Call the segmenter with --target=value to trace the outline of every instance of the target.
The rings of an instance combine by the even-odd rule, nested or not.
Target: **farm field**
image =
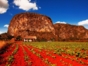
[[[88,42],[26,42],[16,41],[18,42],[13,42],[15,43],[8,45],[10,46],[7,46],[1,50],[0,51],[0,66],[88,66]]]

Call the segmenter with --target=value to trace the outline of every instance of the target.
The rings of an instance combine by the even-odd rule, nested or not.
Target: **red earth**
[[[43,50],[41,50],[35,47],[27,45],[25,45],[21,42],[16,42],[5,49],[7,50],[3,52],[5,53],[1,53],[0,56],[0,66],[88,66],[88,58],[87,60],[82,58],[76,58],[75,56],[71,56],[63,53],[62,55],[55,54],[53,51]]]

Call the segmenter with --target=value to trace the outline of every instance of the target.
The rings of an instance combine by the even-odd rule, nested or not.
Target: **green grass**
[[[41,48],[46,49],[52,49],[65,48],[63,47],[68,48],[74,49],[79,48],[83,49],[88,50],[88,42],[24,42],[24,44],[31,45],[40,49],[43,49]]]
[[[54,52],[55,53],[59,55],[62,55],[60,54],[64,53],[71,55],[74,55],[78,57],[84,58],[88,57],[88,52],[87,54],[88,50],[88,42],[24,42],[25,45],[27,45],[35,47],[40,49],[41,51],[43,49],[51,51],[53,50]],[[84,52],[82,52],[83,49]]]

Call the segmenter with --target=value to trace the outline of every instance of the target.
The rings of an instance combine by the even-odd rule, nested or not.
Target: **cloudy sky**
[[[76,25],[82,25],[86,28],[88,29],[88,0],[0,0],[0,33],[6,32],[10,22],[14,15],[22,12],[34,12],[46,15],[50,17],[52,19],[53,23],[62,23],[67,24],[65,23]]]

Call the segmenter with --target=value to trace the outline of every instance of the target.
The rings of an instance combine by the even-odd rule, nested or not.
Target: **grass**
[[[74,49],[79,48],[83,49],[88,50],[88,42],[24,42],[24,44],[31,45],[40,49],[52,49],[65,48],[69,48]]]
[[[76,55],[74,56],[84,58],[88,57],[88,53],[87,55],[88,49],[88,42],[24,42],[24,44],[33,46],[34,47],[39,48],[41,51],[43,49],[51,51],[53,50],[54,52],[55,53],[59,55],[61,55],[63,53],[71,55]],[[83,51],[83,52],[82,53],[82,51]]]

